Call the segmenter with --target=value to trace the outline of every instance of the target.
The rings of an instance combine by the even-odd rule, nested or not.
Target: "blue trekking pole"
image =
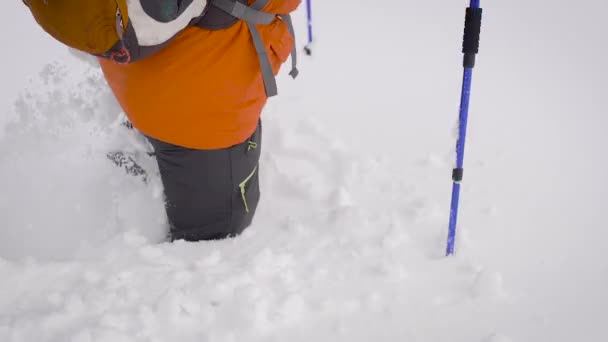
[[[312,29],[312,11],[311,0],[307,0],[307,15],[308,35],[308,42],[304,49],[306,53],[309,57],[312,53],[313,32]]]
[[[456,230],[461,183],[463,179],[463,169],[466,134],[473,70],[475,63],[476,55],[479,50],[479,43],[481,27],[482,13],[480,6],[480,0],[470,0],[470,7],[466,9],[465,27],[463,41],[463,49],[464,57],[463,61],[464,71],[461,98],[459,120],[459,135],[456,147],[457,156],[456,165],[452,173],[453,184],[449,225],[449,230],[447,244],[446,255],[449,256],[454,254],[456,236]]]

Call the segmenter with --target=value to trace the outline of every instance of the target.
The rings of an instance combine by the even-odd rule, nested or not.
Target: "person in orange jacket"
[[[259,200],[259,160],[261,149],[261,113],[271,89],[268,73],[276,75],[294,48],[294,39],[288,14],[296,9],[301,0],[131,0],[24,0],[41,27],[66,45],[97,56],[107,82],[133,126],[146,136],[154,148],[164,188],[171,238],[192,241],[218,239],[238,235],[251,224]]]

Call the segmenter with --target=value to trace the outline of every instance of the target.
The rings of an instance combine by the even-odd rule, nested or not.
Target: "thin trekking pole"
[[[304,49],[305,49],[306,54],[310,56],[312,53],[313,32],[312,29],[312,8],[311,1],[313,0],[307,0],[307,15],[308,35],[308,42]]]
[[[470,0],[470,6],[466,11],[465,28],[463,42],[463,50],[464,56],[463,61],[464,71],[461,98],[459,120],[459,135],[456,147],[457,158],[455,167],[452,175],[453,183],[448,237],[447,241],[446,256],[454,255],[456,236],[456,231],[461,183],[463,179],[463,172],[466,135],[472,79],[476,56],[479,50],[479,41],[481,28],[482,10],[480,7],[480,0]]]

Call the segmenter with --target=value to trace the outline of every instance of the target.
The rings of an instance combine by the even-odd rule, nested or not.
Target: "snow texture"
[[[361,1],[338,0],[314,3],[316,40],[312,57],[301,56],[299,79],[279,78],[281,95],[269,103],[264,114],[264,151],[261,163],[262,200],[253,226],[238,238],[212,242],[165,243],[166,221],[156,164],[142,138],[122,125],[124,118],[95,63],[52,42],[35,24],[18,0],[7,4],[9,30],[0,30],[1,45],[23,53],[2,55],[0,90],[0,336],[2,342],[329,341],[441,341],[468,342],[607,341],[605,309],[608,305],[608,260],[605,255],[608,172],[605,149],[608,144],[608,80],[606,2],[591,0],[578,7],[562,1],[486,1],[481,51],[474,77],[456,257],[444,258],[455,141],[452,131],[457,114],[461,76],[460,44],[465,2],[384,1],[382,7]],[[148,172],[148,181],[127,175],[106,158],[106,153],[120,150],[131,154]],[[301,42],[306,34],[304,6],[294,16]]]

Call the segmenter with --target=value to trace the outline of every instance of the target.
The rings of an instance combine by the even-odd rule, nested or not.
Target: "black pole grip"
[[[463,48],[462,52],[465,54],[464,59],[464,67],[473,68],[475,64],[475,56],[479,51],[482,16],[483,10],[482,8],[467,8],[466,12],[463,42]]]

